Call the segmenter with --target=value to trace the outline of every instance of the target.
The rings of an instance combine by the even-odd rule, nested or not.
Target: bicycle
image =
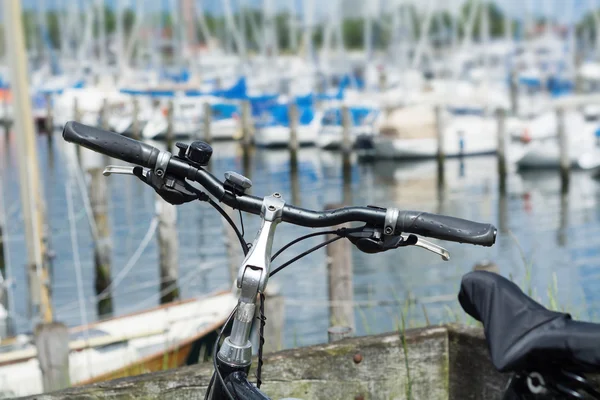
[[[235,231],[245,255],[239,270],[236,282],[239,293],[239,300],[220,332],[213,348],[214,372],[204,399],[269,399],[260,391],[264,319],[264,292],[269,278],[300,258],[336,240],[346,238],[364,253],[377,253],[407,246],[417,246],[433,252],[446,261],[450,257],[445,249],[420,237],[421,236],[456,242],[487,246],[494,245],[497,232],[495,226],[442,215],[371,206],[361,207],[347,207],[324,211],[313,211],[286,204],[279,192],[262,198],[245,194],[252,184],[249,179],[235,172],[227,172],[223,183],[205,169],[212,154],[212,148],[206,143],[197,140],[189,145],[177,143],[178,155],[157,149],[150,145],[110,132],[71,121],[66,124],[63,131],[64,139],[105,155],[131,163],[136,166],[107,166],[103,174],[124,174],[136,176],[151,187],[167,202],[177,205],[198,200],[207,202],[223,216]],[[297,238],[272,255],[272,247],[276,226],[283,222],[314,228],[337,226],[346,223],[364,223],[362,226],[315,232]],[[251,246],[247,244],[235,223],[217,202],[241,211],[262,216],[261,225]],[[304,252],[271,270],[271,262],[292,245],[310,237],[332,233],[336,236]],[[251,367],[252,345],[249,338],[255,316],[257,297],[260,301],[260,327],[256,386],[248,381],[248,373]],[[223,333],[232,320],[231,332],[220,345]],[[191,185],[190,181],[200,185],[201,189]]]

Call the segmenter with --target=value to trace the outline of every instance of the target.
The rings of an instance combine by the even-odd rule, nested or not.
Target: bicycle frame
[[[276,227],[281,221],[282,211],[285,204],[278,192],[264,198],[261,210],[262,223],[254,240],[251,248],[240,266],[237,278],[237,286],[239,290],[239,297],[237,309],[233,318],[233,323],[230,335],[226,337],[217,355],[217,366],[225,384],[230,392],[238,394],[243,399],[269,399],[247,380],[247,374],[251,366],[252,346],[249,337],[254,318],[256,307],[256,299],[259,293],[263,293],[266,287],[270,271],[270,262],[273,240]],[[209,398],[213,400],[227,399],[226,392],[219,379],[215,379],[214,386]]]

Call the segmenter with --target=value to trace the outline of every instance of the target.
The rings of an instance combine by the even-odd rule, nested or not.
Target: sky
[[[523,18],[528,3],[535,15],[549,15],[561,22],[568,22],[571,11],[577,20],[581,18],[585,12],[593,8],[600,8],[600,0],[493,0],[513,18]],[[260,8],[265,1],[269,1],[278,9],[286,9],[292,5],[300,12],[306,4],[306,0],[228,0],[234,10],[241,5]],[[408,0],[342,0],[343,4],[342,8],[346,10],[354,10],[353,14],[360,14],[360,10],[369,7],[384,7],[400,3]],[[89,4],[97,0],[21,0],[24,8],[54,7],[75,2],[82,4]],[[412,0],[413,4],[422,9],[427,7],[429,1],[433,2],[435,7],[456,9],[463,4],[464,0]],[[225,0],[193,0],[198,5],[202,5],[205,12],[215,13],[219,14],[223,13],[223,5]],[[170,3],[180,0],[144,0],[144,9],[154,11],[168,8]],[[316,16],[323,16],[327,14],[327,10],[324,5],[333,4],[333,0],[314,0]],[[120,0],[125,6],[129,5],[133,7],[137,0]],[[104,3],[114,7],[118,0],[105,0]]]

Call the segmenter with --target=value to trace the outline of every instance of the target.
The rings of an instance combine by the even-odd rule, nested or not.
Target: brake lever
[[[404,239],[403,242],[405,246],[411,245],[423,248],[434,253],[438,255],[445,261],[449,261],[450,255],[448,251],[444,248],[426,240],[416,235],[412,234],[408,235],[404,234],[401,234],[402,238]]]
[[[449,252],[444,248],[417,236],[413,234],[385,235],[380,230],[367,226],[362,227],[346,229],[341,230],[339,234],[344,237],[348,238],[360,251],[371,254],[408,246],[417,246],[432,252],[440,256],[444,261],[448,261],[450,258]]]
[[[113,174],[131,175],[135,176],[153,188],[159,196],[169,203],[174,205],[178,205],[192,201],[197,199],[203,201],[207,201],[208,197],[205,193],[193,187],[185,181],[169,176],[159,176],[149,169],[138,166],[132,167],[128,166],[110,165],[103,170],[103,176],[109,176]]]
[[[134,172],[134,167],[130,166],[110,165],[105,167],[103,171],[103,176],[109,176],[112,174],[117,174],[137,176]],[[141,175],[146,178],[149,170],[148,168],[142,168]]]

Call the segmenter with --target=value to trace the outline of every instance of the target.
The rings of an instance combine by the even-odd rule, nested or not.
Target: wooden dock
[[[348,338],[332,343],[282,351],[266,355],[263,370],[263,390],[273,399],[292,397],[307,399],[387,399],[438,400],[459,399],[464,400],[499,399],[510,375],[496,372],[491,363],[481,328],[447,325],[408,330],[403,336],[398,332],[364,337]],[[100,383],[27,398],[40,400],[101,399],[195,399],[202,398],[212,373],[212,363],[198,365]]]

